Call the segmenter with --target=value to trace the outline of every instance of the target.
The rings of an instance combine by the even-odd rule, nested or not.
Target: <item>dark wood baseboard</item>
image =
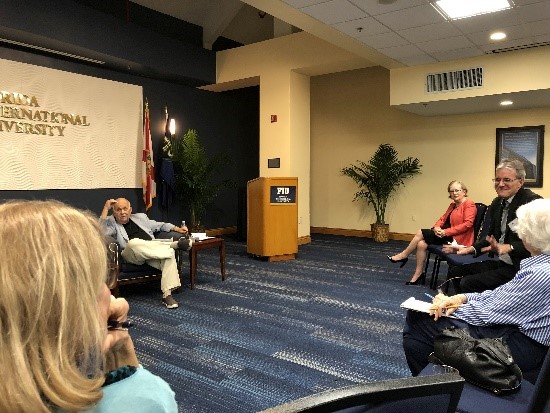
[[[358,230],[321,227],[310,227],[310,233],[315,234],[340,235],[343,236],[372,238],[372,234],[370,230]],[[208,236],[214,236],[231,235],[237,233],[237,226],[211,229],[207,229],[206,232]],[[400,233],[390,232],[389,237],[393,240],[411,241],[415,234]],[[303,236],[298,238],[298,245],[302,245],[311,243],[311,235]]]
[[[298,245],[302,245],[311,243],[311,236],[310,235],[306,236],[298,237]]]
[[[372,232],[369,230],[364,230],[342,229],[338,228],[316,227],[310,227],[310,233],[314,234],[318,234],[339,235],[344,236],[357,237],[372,238]],[[414,236],[414,234],[401,233],[389,232],[389,239],[395,240],[410,241]]]
[[[206,232],[207,236],[211,236],[215,237],[216,236],[227,235],[231,235],[236,233],[237,231],[237,226],[233,226],[229,227],[220,228],[212,229],[207,229]]]

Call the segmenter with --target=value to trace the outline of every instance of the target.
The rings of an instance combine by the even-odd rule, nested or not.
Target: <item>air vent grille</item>
[[[426,80],[426,91],[429,93],[435,93],[475,88],[481,88],[483,85],[483,68],[479,67],[478,68],[466,69],[447,72],[428,74]]]
[[[533,48],[546,46],[550,45],[550,42],[541,42],[537,43],[534,43],[516,46],[509,47],[487,51],[486,54],[496,53],[500,53],[518,50],[521,50]]]

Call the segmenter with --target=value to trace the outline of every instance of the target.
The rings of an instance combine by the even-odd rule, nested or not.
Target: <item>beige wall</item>
[[[389,107],[389,70],[378,67],[320,76],[311,77],[311,226],[318,227],[369,230],[374,218],[373,209],[360,202],[351,202],[357,186],[351,179],[340,175],[340,169],[358,160],[368,161],[380,143],[390,143],[397,149],[400,159],[410,156],[420,158],[423,173],[408,180],[389,203],[386,218],[392,232],[413,233],[420,227],[431,226],[444,211],[449,202],[446,191],[447,183],[453,179],[462,180],[468,187],[471,200],[488,203],[495,195],[491,180],[495,166],[496,128],[502,127],[544,125],[550,118],[550,108],[434,117],[423,117]],[[544,166],[545,187],[533,190],[545,197],[550,196],[548,188],[550,166],[547,157]]]
[[[444,211],[449,202],[446,191],[448,181],[455,179],[463,180],[469,188],[472,200],[488,203],[495,196],[492,184],[496,142],[496,128],[542,125],[550,118],[550,107],[539,109],[425,117],[390,107],[390,72],[380,67],[370,67],[369,62],[306,33],[303,32],[222,52],[217,55],[217,83],[211,90],[239,87],[240,81],[260,83],[260,176],[297,176],[299,180],[299,238],[309,235],[311,227],[353,230],[369,230],[374,218],[373,208],[351,200],[357,188],[352,180],[340,175],[341,168],[359,160],[368,161],[380,143],[389,143],[395,146],[401,159],[408,156],[418,157],[423,165],[422,174],[409,180],[389,203],[386,218],[392,232],[412,234],[420,227],[431,226]],[[392,71],[392,96],[400,96],[401,102],[408,102],[406,96],[416,91],[404,79],[419,79],[429,67]],[[536,51],[489,59],[506,61],[506,65],[500,67],[505,74],[507,66],[527,67],[530,54],[540,62],[548,58]],[[281,157],[281,169],[267,169],[267,158]],[[544,196],[550,196],[550,191],[542,189],[534,190]],[[278,114],[278,123],[270,123],[271,114]],[[485,61],[490,73],[495,73],[490,62]],[[546,177],[550,172],[550,166],[545,162]],[[450,99],[458,95],[444,94]]]
[[[259,177],[298,177],[298,237],[307,237],[310,233],[310,112],[310,75],[329,72],[333,67],[348,68],[363,67],[368,64],[365,60],[306,33],[302,32],[217,53],[217,85],[211,90],[223,90],[225,83],[230,88],[239,84],[238,80],[259,79],[260,91],[260,164]],[[267,160],[271,158],[280,158],[280,169],[267,168]],[[271,115],[277,115],[277,122],[271,122]]]

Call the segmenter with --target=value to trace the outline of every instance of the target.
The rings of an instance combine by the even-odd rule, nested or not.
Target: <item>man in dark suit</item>
[[[454,282],[458,293],[480,292],[493,289],[511,280],[519,269],[519,265],[521,260],[530,256],[523,243],[516,233],[510,229],[509,224],[516,219],[516,211],[519,206],[541,197],[530,190],[523,187],[526,173],[522,163],[517,160],[504,159],[496,168],[494,182],[496,192],[498,196],[493,200],[490,207],[491,217],[491,227],[485,240],[479,241],[472,246],[458,250],[458,254],[472,254],[476,257],[484,253],[497,254],[499,259],[452,267],[449,270],[448,278],[459,278],[460,282]]]

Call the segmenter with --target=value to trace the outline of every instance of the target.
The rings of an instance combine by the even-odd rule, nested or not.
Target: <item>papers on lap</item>
[[[430,314],[430,308],[432,305],[432,303],[419,300],[413,297],[410,297],[402,303],[401,303],[400,307],[403,308],[407,309],[426,313]],[[451,318],[456,318],[453,316],[448,316]]]
[[[467,246],[459,244],[453,239],[452,243],[448,243],[451,247],[460,248],[464,248]]]

